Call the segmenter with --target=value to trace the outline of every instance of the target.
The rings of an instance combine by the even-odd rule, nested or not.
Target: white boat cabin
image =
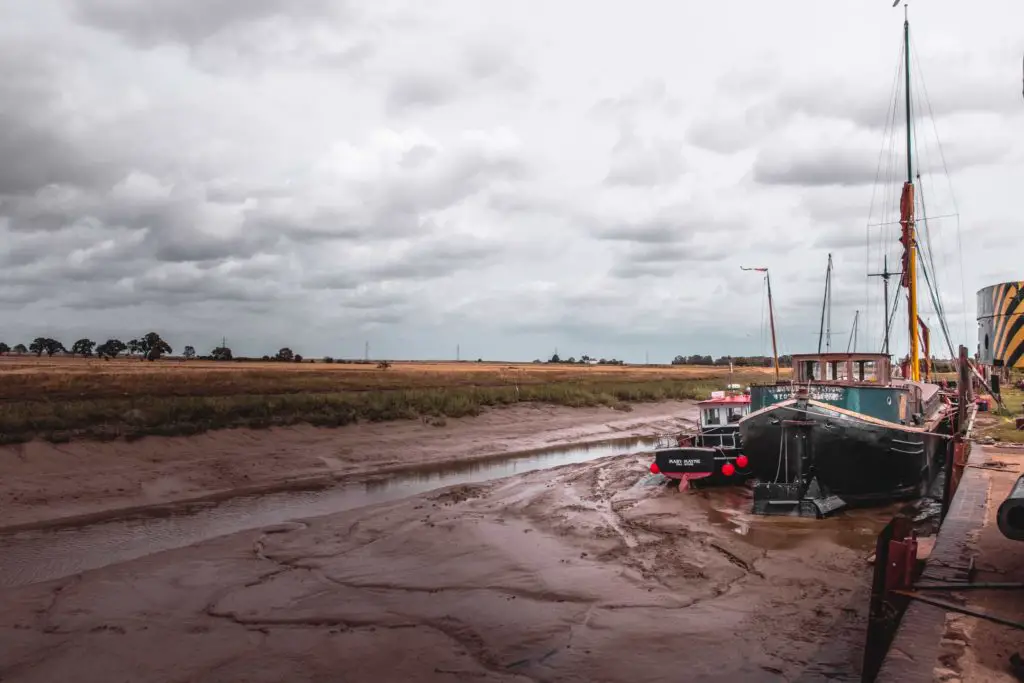
[[[735,395],[727,395],[723,392],[712,392],[712,398],[698,403],[700,414],[700,425],[702,429],[712,428],[736,424],[746,415],[750,413],[750,398],[749,394]]]

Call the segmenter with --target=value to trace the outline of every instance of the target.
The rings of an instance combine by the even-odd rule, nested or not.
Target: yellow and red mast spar
[[[902,263],[903,271],[901,285],[908,289],[908,323],[910,347],[910,380],[920,382],[920,358],[918,328],[917,285],[916,279],[917,259],[917,245],[914,221],[915,196],[913,180],[912,153],[912,123],[910,89],[910,65],[909,20],[905,17],[904,32],[906,129],[907,179],[903,186],[900,203],[900,224],[902,228],[901,241],[904,248]]]

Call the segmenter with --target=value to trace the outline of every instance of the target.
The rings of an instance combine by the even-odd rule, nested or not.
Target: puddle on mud
[[[893,517],[900,514],[912,517],[919,535],[932,535],[942,505],[931,498],[882,506],[845,509],[825,519],[805,518],[794,516],[760,516],[752,513],[752,491],[745,487],[709,488],[695,492],[707,512],[710,523],[729,530],[744,537],[745,542],[766,550],[790,549],[810,540],[820,541],[825,540],[840,546],[869,553],[874,551],[878,534]]]
[[[22,532],[0,537],[0,586],[9,587],[47,581],[173,549],[184,547],[225,535],[293,520],[321,516],[400,499],[452,485],[482,482],[537,470],[583,462],[611,455],[635,453],[653,448],[654,440],[650,438],[633,438],[589,445],[582,445],[471,463],[420,468],[357,484],[343,484],[311,490],[290,491],[238,497],[215,503],[193,504],[175,507],[164,516],[135,516],[86,526],[53,530]]]

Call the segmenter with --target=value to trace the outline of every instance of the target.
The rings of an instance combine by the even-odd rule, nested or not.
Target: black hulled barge
[[[846,504],[869,503],[923,496],[942,467],[950,408],[938,385],[922,381],[892,378],[888,354],[826,353],[793,355],[793,375],[790,381],[751,387],[751,413],[740,421],[741,440],[755,478],[755,512],[796,511],[805,514],[825,514]]]

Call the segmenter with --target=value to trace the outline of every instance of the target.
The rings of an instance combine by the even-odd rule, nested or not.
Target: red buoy
[[[749,463],[748,457],[742,454],[737,457],[735,462],[737,467],[741,469],[745,469]]]
[[[733,464],[726,462],[722,467],[722,474],[726,476],[731,476],[735,473],[735,468]]]
[[[660,473],[660,469],[657,464],[656,462],[652,462],[650,466],[650,471],[652,474],[656,474]]]

